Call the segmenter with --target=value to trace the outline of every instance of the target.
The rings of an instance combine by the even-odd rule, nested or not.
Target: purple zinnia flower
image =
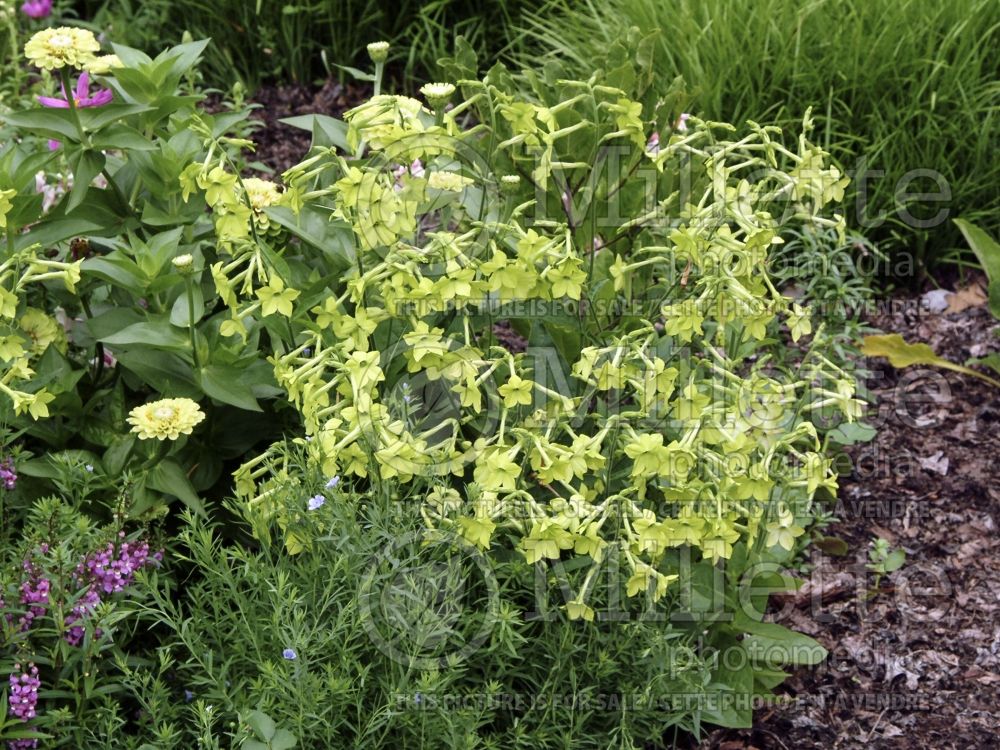
[[[310,511],[314,511],[323,506],[325,502],[325,497],[321,494],[317,494],[308,500],[307,506]]]
[[[297,654],[295,650],[291,648],[285,648],[282,653],[283,658],[287,660],[293,660],[297,659]]]
[[[73,96],[73,102],[77,108],[99,107],[107,104],[113,99],[113,93],[111,89],[98,89],[92,96],[90,92],[90,81],[89,74],[85,72],[79,76]],[[52,108],[69,108],[70,104],[67,91],[63,85],[62,90],[63,98],[37,96],[38,101],[44,106]]]
[[[111,89],[99,89],[91,96],[89,74],[84,72],[79,77],[73,96],[73,102],[77,108],[87,108],[104,106],[113,100],[113,93]],[[70,108],[69,97],[64,85],[60,87],[64,98],[37,96],[38,101],[44,106],[52,108]],[[61,145],[59,141],[50,139],[48,143],[49,150],[57,150]]]
[[[33,19],[39,19],[47,17],[51,14],[53,4],[53,0],[28,0],[20,7],[23,13]]]

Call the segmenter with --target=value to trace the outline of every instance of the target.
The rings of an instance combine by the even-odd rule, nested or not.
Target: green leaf
[[[273,720],[261,711],[256,710],[251,713],[247,719],[247,723],[259,739],[269,742],[275,736],[276,726]]]
[[[713,683],[707,686],[707,690],[723,688],[715,694],[719,699],[715,706],[710,701],[703,720],[708,722],[730,728],[746,728],[752,726],[752,705],[754,674],[753,663],[743,654],[732,661],[739,666],[735,669],[727,666],[725,658],[712,675]],[[745,650],[741,643],[733,642],[718,645],[723,654],[731,654],[736,650],[741,651]]]
[[[753,658],[769,664],[800,665],[813,666],[825,660],[828,654],[827,650],[814,639],[804,634],[796,632],[776,623],[760,622],[749,617],[737,610],[732,626],[739,631],[750,634],[741,642]]]
[[[102,152],[89,149],[85,149],[69,159],[74,178],[74,186],[67,199],[66,210],[68,212],[79,206],[89,191],[94,178],[103,170],[107,159]]]
[[[43,221],[32,227],[31,231],[19,235],[15,240],[15,249],[21,249],[34,244],[48,246],[79,236],[111,237],[119,235],[138,224],[133,218],[123,215],[121,206],[109,191],[90,191],[85,205],[81,205],[71,212],[65,211],[65,200]]]
[[[18,472],[25,475],[40,478],[55,479],[61,477],[65,472],[67,464],[92,465],[100,463],[98,457],[93,452],[82,450],[67,450],[28,460],[18,464]]]
[[[904,550],[900,549],[896,549],[889,553],[882,564],[882,568],[885,573],[890,573],[899,569],[904,565],[906,556]]]
[[[140,296],[144,293],[149,280],[146,274],[138,267],[134,261],[115,252],[107,255],[87,259],[83,262],[81,269],[84,275],[97,277],[129,291],[135,295]]]
[[[327,216],[315,209],[306,206],[296,215],[287,207],[272,207],[267,209],[268,217],[288,230],[293,234],[324,253],[334,266],[330,270],[334,272],[355,266],[354,247],[354,234],[349,224],[335,220],[331,221]]]
[[[861,352],[867,356],[876,356],[888,358],[893,367],[902,368],[914,365],[924,365],[945,366],[953,364],[938,356],[929,344],[921,343],[908,344],[898,333],[888,335],[871,335],[864,338]]]
[[[75,142],[79,140],[79,133],[71,112],[67,109],[43,108],[38,108],[18,112],[14,112],[3,115],[3,119],[15,126],[36,135],[59,140],[69,139]]]
[[[359,81],[372,82],[375,80],[375,76],[372,74],[353,67],[337,64],[336,67],[346,72]]]
[[[194,319],[190,320],[190,311],[187,289],[182,290],[175,300],[170,313],[170,323],[176,327],[186,328],[190,325],[199,321],[204,315],[205,310],[203,294],[200,285],[192,285],[191,290],[193,305]]]
[[[832,443],[844,446],[848,446],[871,441],[877,434],[877,429],[863,422],[845,422],[840,425],[826,434]]]
[[[349,150],[347,139],[348,126],[342,120],[321,114],[309,114],[281,119],[281,123],[309,131],[313,134],[312,147],[328,147],[335,146],[346,151]]]
[[[170,76],[181,76],[188,72],[198,61],[209,43],[210,39],[204,39],[178,45],[166,50],[158,55],[155,62],[170,60],[169,72]]]
[[[822,551],[828,554],[836,556],[846,556],[849,552],[849,547],[846,541],[838,537],[826,536],[821,536],[814,539],[813,544]]]
[[[132,373],[157,392],[177,397],[188,397],[196,399],[202,397],[203,393],[196,383],[191,365],[176,353],[137,347],[135,349],[124,351],[114,351],[120,366]]]
[[[190,509],[202,516],[206,515],[204,507],[183,469],[173,459],[166,459],[161,461],[146,474],[146,485],[153,489],[178,498]]]
[[[279,727],[270,743],[270,750],[290,750],[296,747],[298,742],[296,736],[287,730]]]
[[[108,310],[89,319],[86,324],[86,328],[95,341],[118,332],[135,323],[142,321],[143,317],[141,313],[132,309],[119,307]]]
[[[126,435],[117,437],[105,451],[102,462],[105,471],[109,476],[116,477],[120,475],[131,452],[135,444],[137,438],[135,434],[129,433]]]
[[[190,345],[186,333],[171,326],[168,320],[160,318],[133,324],[115,333],[99,338],[102,342],[110,345],[139,346],[150,347],[169,350],[188,350]]]
[[[122,62],[126,69],[137,68],[151,63],[152,59],[142,51],[124,45],[112,43],[112,49]],[[116,76],[122,70],[120,69],[116,71]]]
[[[1000,375],[1000,353],[992,353],[984,357],[969,359],[966,363],[966,365],[976,365],[989,367]]]
[[[986,272],[989,282],[988,292],[990,309],[995,318],[1000,318],[1000,244],[979,227],[963,219],[955,219],[954,222],[960,230]]]
[[[219,401],[250,411],[262,411],[250,387],[242,382],[243,370],[235,367],[213,364],[203,368],[200,373],[199,384],[204,392],[209,396]]]
[[[109,124],[130,116],[150,111],[151,107],[141,104],[121,104],[113,103],[102,107],[82,109],[78,111],[85,129],[89,131],[97,131]],[[100,138],[100,133],[95,136]]]
[[[92,141],[94,148],[112,150],[145,151],[157,150],[157,146],[140,132],[123,124],[113,124],[95,136]]]

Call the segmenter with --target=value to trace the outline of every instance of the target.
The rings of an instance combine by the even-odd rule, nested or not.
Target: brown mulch
[[[1000,390],[977,379],[937,370],[910,368],[898,371],[881,359],[868,362],[878,411],[867,419],[880,428],[873,443],[849,448],[852,471],[843,477],[835,514],[840,520],[824,531],[847,542],[848,554],[837,557],[814,548],[806,586],[778,607],[777,621],[816,638],[830,651],[830,659],[818,668],[798,670],[780,690],[790,702],[756,710],[753,730],[715,730],[698,746],[703,750],[886,748],[1000,748],[1000,483],[995,482],[1000,456]],[[1000,349],[1000,325],[983,305],[950,314],[934,314],[920,308],[916,300],[902,300],[871,318],[872,326],[903,335],[907,341],[929,342],[939,354],[959,363]],[[907,565],[881,582],[879,595],[867,596],[875,578],[865,569],[867,545],[877,535],[906,550]]]
[[[256,92],[252,100],[261,106],[255,109],[250,118],[260,122],[261,126],[252,137],[256,145],[255,159],[279,173],[302,161],[310,146],[311,138],[310,132],[281,123],[280,119],[307,114],[323,114],[338,117],[371,95],[370,87],[327,80],[321,87],[298,85],[265,86]]]

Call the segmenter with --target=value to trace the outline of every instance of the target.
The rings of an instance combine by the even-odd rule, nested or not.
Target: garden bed
[[[817,584],[798,593],[784,609],[783,624],[816,637],[830,652],[830,659],[819,668],[799,671],[785,686],[792,703],[758,711],[753,731],[714,731],[700,747],[726,750],[749,748],[996,748],[1000,711],[996,699],[1000,676],[1000,586],[996,579],[1000,556],[997,522],[1000,494],[995,484],[1000,408],[995,389],[979,380],[927,370],[897,370],[876,359],[870,386],[877,397],[880,430],[872,443],[849,449],[856,469],[842,480],[836,515],[841,519],[825,531],[847,542],[848,555],[836,556],[813,550],[811,580]],[[890,312],[871,317],[872,326],[902,334],[906,340],[930,343],[937,352],[958,363],[1000,349],[996,321],[982,305],[951,314],[937,314],[921,309],[919,299],[900,299]],[[907,551],[907,562],[892,585],[883,579],[883,593],[867,601],[863,595],[873,576],[865,569],[865,551],[873,535]],[[941,593],[919,594],[920,589],[936,589]]]
[[[9,24],[16,102],[0,111],[0,364],[0,681],[0,746],[88,746],[99,736],[169,747],[393,747],[670,748],[995,747],[1000,647],[995,465],[999,406],[995,380],[960,363],[1000,366],[999,312],[1000,246],[970,222],[955,221],[990,279],[961,278],[962,291],[875,302],[877,278],[922,271],[919,234],[908,243],[913,263],[889,264],[891,248],[850,217],[850,165],[831,160],[830,133],[809,112],[789,126],[714,123],[675,86],[664,100],[651,38],[630,29],[575,79],[557,65],[515,74],[458,36],[435,81],[395,96],[396,43],[367,44],[372,70],[338,66],[361,84],[269,85],[248,102],[241,83],[202,98],[207,38],[148,55],[85,28],[46,26],[25,38]],[[51,0],[34,0],[22,10],[34,23],[54,12]],[[310,80],[281,68],[266,80]]]

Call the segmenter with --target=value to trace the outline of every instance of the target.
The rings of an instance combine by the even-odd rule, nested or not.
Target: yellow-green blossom
[[[16,195],[16,191],[12,190],[0,190],[0,229],[5,229],[7,225],[7,215],[13,206],[10,199]]]
[[[257,213],[261,212],[266,208],[275,205],[280,201],[282,193],[277,185],[273,182],[257,178],[244,178],[243,183],[248,201],[253,210]]]
[[[440,171],[429,174],[427,185],[432,188],[452,192],[460,192],[466,187],[474,183],[471,178],[465,177],[454,172]]]
[[[20,329],[30,338],[29,350],[32,355],[40,355],[51,345],[55,345],[58,350],[62,352],[66,351],[67,344],[65,332],[58,322],[47,315],[41,310],[34,308],[28,308],[18,321]]]
[[[96,57],[85,65],[85,69],[90,73],[96,75],[107,75],[114,69],[124,67],[123,63],[117,55],[113,54],[109,54]]]

